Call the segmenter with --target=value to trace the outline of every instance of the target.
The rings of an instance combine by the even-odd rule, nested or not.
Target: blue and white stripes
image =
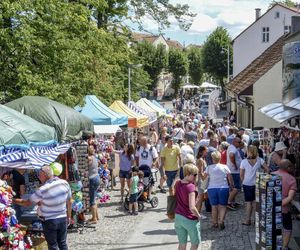
[[[57,157],[61,154],[63,154],[70,148],[70,144],[63,144],[56,146],[41,146],[31,147],[27,149],[15,149],[11,148],[6,150],[5,148],[0,151],[0,167],[4,167],[27,168],[39,168],[46,164],[49,164],[55,161]]]

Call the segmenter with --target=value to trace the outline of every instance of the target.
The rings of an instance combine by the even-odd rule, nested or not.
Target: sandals
[[[212,226],[213,229],[217,229],[218,227],[218,223],[213,223]]]
[[[224,230],[225,228],[224,222],[223,222],[219,224],[219,228],[220,230]]]

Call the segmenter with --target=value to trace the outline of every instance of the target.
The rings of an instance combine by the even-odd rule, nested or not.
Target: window
[[[269,41],[269,27],[263,27],[262,30],[262,42],[264,43],[268,43]]]
[[[281,18],[280,17],[280,12],[275,12],[275,19]]]
[[[289,33],[291,30],[291,26],[289,26],[285,25],[284,28],[284,34]]]

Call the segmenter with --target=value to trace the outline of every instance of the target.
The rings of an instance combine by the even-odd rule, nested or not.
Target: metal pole
[[[228,45],[227,56],[227,83],[229,83],[230,79],[230,50]]]
[[[128,70],[128,102],[131,101],[131,68],[129,65]]]

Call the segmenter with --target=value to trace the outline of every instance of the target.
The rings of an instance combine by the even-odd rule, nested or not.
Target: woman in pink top
[[[201,241],[200,234],[200,215],[196,207],[196,199],[197,193],[195,183],[197,179],[198,169],[194,164],[187,164],[183,167],[184,179],[177,181],[175,186],[176,198],[177,203],[175,213],[175,229],[178,237],[179,243],[178,250],[185,250],[187,246],[187,240],[188,236],[190,237],[191,245],[192,250],[198,249],[198,247]]]

